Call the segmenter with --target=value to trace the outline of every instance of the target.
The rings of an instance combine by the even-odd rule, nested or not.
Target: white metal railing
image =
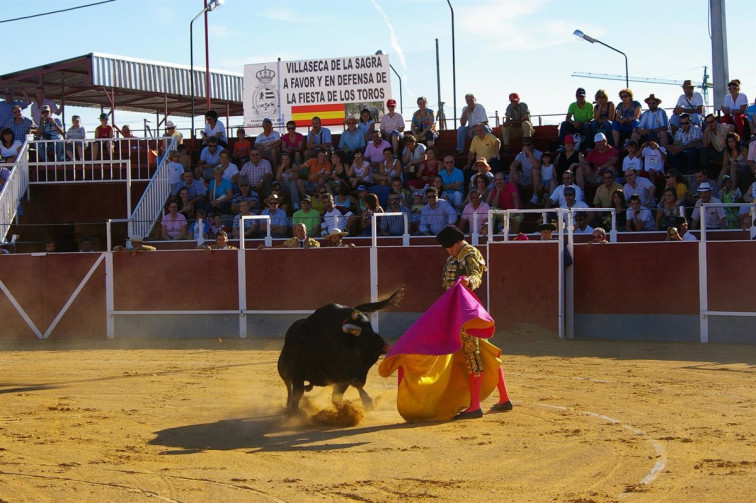
[[[29,144],[27,140],[23,145],[16,158],[16,162],[9,167],[10,171],[10,176],[0,191],[0,241],[5,242],[6,238],[14,219],[18,217],[18,209],[22,199],[28,188],[29,183],[28,168],[27,164]]]
[[[164,168],[167,155],[162,157],[155,173],[130,216],[128,227],[129,235],[137,234],[144,237],[148,236],[158,217],[162,215],[165,203],[170,194],[170,186],[168,178],[168,172]],[[165,152],[176,149],[177,142],[175,137],[165,139],[170,141],[165,148]]]
[[[53,183],[57,184],[68,183],[126,181],[129,176],[132,181],[147,181],[151,179],[158,151],[166,152],[173,139],[172,137],[156,138],[89,139],[81,140],[33,140],[29,142],[37,152],[37,162],[29,162],[31,184]],[[58,157],[62,147],[62,160]]]

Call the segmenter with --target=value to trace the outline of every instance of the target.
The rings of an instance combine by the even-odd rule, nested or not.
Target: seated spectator
[[[439,199],[436,187],[429,187],[425,192],[427,203],[422,209],[419,224],[419,233],[422,235],[437,235],[445,226],[455,224],[457,220],[457,214],[453,207],[445,200]]]
[[[287,216],[291,216],[291,207],[289,199],[287,195],[283,191],[281,184],[278,182],[273,182],[271,187],[270,196],[274,195],[278,197],[280,201],[279,208],[285,212]]]
[[[262,197],[267,196],[270,192],[270,188],[272,184],[273,173],[271,165],[266,159],[262,159],[259,150],[253,146],[250,152],[250,160],[244,164],[239,174],[239,177],[245,177],[252,188]]]
[[[655,230],[665,230],[670,227],[675,227],[674,221],[680,213],[680,207],[678,203],[676,191],[673,187],[665,187],[662,196],[659,207],[656,211],[655,226]]]
[[[586,212],[576,212],[574,218],[574,227],[573,232],[576,234],[593,234],[594,228],[588,225],[588,218]]]
[[[366,144],[371,141],[373,131],[375,131],[375,121],[369,109],[362,109],[360,112],[360,118],[357,125],[357,129],[364,135]]]
[[[326,234],[325,238],[326,238],[322,245],[324,247],[349,248],[355,248],[355,245],[352,243],[345,243],[342,237],[350,235],[346,232],[345,232],[338,228],[333,228]]]
[[[304,136],[296,131],[296,125],[295,121],[291,120],[286,123],[287,132],[281,137],[281,149],[282,153],[286,153],[290,156],[292,165],[298,165],[304,162],[306,140]]]
[[[10,128],[6,127],[0,131],[0,162],[7,163],[14,163],[22,146],[22,142],[15,139],[13,131]]]
[[[363,236],[372,236],[372,216],[376,213],[384,213],[383,209],[380,205],[377,196],[371,193],[367,193],[364,198],[365,204],[365,208],[362,214],[361,224],[360,226]]]
[[[435,118],[434,111],[427,108],[427,97],[419,97],[417,100],[418,110],[414,112],[411,121],[411,133],[418,141],[423,143],[428,147],[432,147],[438,134],[435,130]]]
[[[351,163],[346,163],[346,155],[342,150],[338,149],[331,154],[331,159],[332,169],[329,182],[332,187],[338,183],[345,184],[349,184],[349,181],[354,175],[352,170]]]
[[[177,211],[179,210],[178,203],[174,201],[169,204],[168,208],[169,212],[163,215],[161,222],[162,235],[162,239],[167,240],[174,240],[185,239],[187,230],[187,220],[185,216]]]
[[[367,186],[373,184],[372,175],[372,167],[370,162],[364,158],[361,149],[360,149],[354,153],[354,159],[350,169],[352,175],[349,179],[350,185],[354,188],[363,185]]]
[[[401,179],[403,172],[401,162],[393,157],[392,151],[390,148],[386,148],[383,153],[384,155],[384,161],[377,166],[372,166],[372,178],[375,183],[382,185],[390,185],[390,180],[397,177]]]
[[[194,212],[194,208],[198,207],[205,208],[207,190],[203,182],[195,179],[191,171],[185,171],[182,175],[182,183],[179,184],[179,193],[182,188],[186,188],[188,191],[188,203],[191,203],[195,207],[190,211]]]
[[[738,187],[738,180],[747,178],[750,174],[747,158],[748,152],[745,147],[741,147],[740,140],[740,136],[736,133],[729,133],[726,137],[726,145],[724,151],[722,166],[718,179],[719,186],[723,185],[722,180],[725,175],[729,175],[732,181],[734,187]]]
[[[228,235],[226,231],[221,230],[215,234],[215,243],[212,245],[208,245],[204,248],[209,251],[218,250],[223,250],[230,251],[237,250],[237,248],[233,246],[228,244]]]
[[[387,147],[391,150],[393,156],[393,150],[390,143],[382,139],[380,132],[381,131],[375,130],[372,133],[372,140],[366,147],[364,153],[364,157],[368,159],[372,163],[374,167],[383,162],[385,158],[383,153]]]
[[[740,82],[737,78],[728,83],[728,88],[729,94],[725,95],[724,104],[721,108],[722,115],[720,122],[724,124],[734,125],[736,130],[740,137],[744,137],[746,133],[745,126],[748,121],[745,110],[748,106],[748,98],[744,93],[740,93]]]
[[[463,109],[460,119],[460,126],[457,130],[457,154],[460,155],[464,153],[464,149],[467,139],[472,137],[474,131],[473,127],[479,124],[483,124],[489,133],[491,128],[488,125],[488,116],[482,104],[477,103],[476,99],[471,92],[465,96],[466,105]]]
[[[203,144],[206,144],[210,138],[215,138],[218,145],[224,148],[224,149],[228,147],[228,141],[225,126],[222,122],[218,120],[218,115],[216,111],[212,110],[208,110],[205,114],[205,120],[206,122],[205,127],[201,134],[203,138]]]
[[[324,206],[323,221],[321,227],[321,235],[325,236],[335,228],[342,229],[349,232],[357,226],[358,218],[349,209],[342,207],[338,207],[334,205],[334,196],[327,192],[321,195]]]
[[[191,169],[192,161],[191,156],[187,150],[186,145],[181,144],[183,145],[179,145],[177,149],[179,153],[179,163],[183,166],[185,171]]]
[[[623,160],[622,167],[622,173],[632,168],[637,173],[641,173],[643,170],[643,160],[637,142],[634,140],[628,140],[625,145],[627,152],[627,154]]]
[[[346,161],[351,163],[357,150],[364,152],[366,145],[365,137],[361,132],[357,130],[357,119],[353,117],[348,117],[345,122],[346,124],[346,129],[341,133],[339,144],[339,149],[345,153]]]
[[[609,101],[608,96],[604,90],[598,90],[595,95],[595,101],[593,120],[590,127],[590,135],[594,137],[599,133],[603,133],[611,145],[615,147],[612,132],[612,120],[615,116],[615,106],[613,102]]]
[[[261,155],[269,161],[272,166],[276,166],[280,163],[281,143],[281,137],[278,131],[273,130],[272,120],[268,118],[264,118],[262,124],[263,131],[256,137],[254,145],[261,153]]]
[[[551,207],[562,206],[566,204],[566,200],[564,196],[564,190],[568,187],[574,187],[576,192],[576,200],[581,201],[583,200],[583,193],[579,186],[575,185],[575,178],[573,172],[568,170],[563,173],[562,178],[562,184],[556,187],[547,200],[547,207]]]
[[[563,149],[558,155],[555,162],[555,184],[558,184],[562,179],[564,172],[568,170],[572,173],[575,173],[584,159],[584,155],[576,149],[575,142],[573,135],[567,135],[564,140]]]
[[[691,241],[696,242],[699,240],[688,231],[688,223],[686,217],[682,216],[678,216],[675,220],[675,226],[667,229],[666,241]]]
[[[331,131],[327,128],[322,127],[322,120],[316,116],[312,118],[310,131],[307,136],[306,145],[305,158],[309,159],[316,156],[318,151],[322,150],[329,153],[332,149],[332,142]]]
[[[454,159],[451,155],[444,158],[444,169],[438,173],[441,178],[443,183],[441,196],[451,202],[455,209],[462,209],[462,202],[464,198],[464,177],[462,171],[454,166]]]
[[[610,242],[607,239],[606,231],[602,227],[598,227],[592,230],[592,237],[590,243],[593,244],[606,244]]]
[[[616,149],[608,144],[606,137],[603,133],[597,133],[593,139],[595,146],[585,157],[585,159],[580,163],[576,175],[577,183],[584,191],[586,183],[600,183],[605,172],[610,171],[616,174],[618,158],[618,153]]]
[[[228,181],[232,186],[236,186],[238,183],[238,178],[239,170],[236,164],[232,163],[229,151],[225,149],[221,151],[219,156],[220,162],[218,166],[221,167],[223,175],[222,174],[223,179]]]
[[[570,210],[577,209],[586,209],[590,207],[583,201],[577,200],[576,188],[573,186],[565,187],[563,192],[565,203],[559,206],[560,209]],[[578,211],[573,213],[574,217],[573,224],[577,224],[577,215],[583,214],[589,223],[593,220],[593,212],[582,212]]]
[[[698,192],[699,186],[705,183],[709,186],[713,197],[718,198],[719,194],[719,187],[717,182],[707,177],[706,170],[701,167],[696,169],[690,190],[688,204],[692,205],[697,201],[700,196]]]
[[[213,177],[213,170],[220,162],[220,153],[224,149],[218,145],[217,141],[214,137],[210,137],[207,142],[207,146],[202,149],[199,159],[198,166],[202,171],[202,178],[207,181],[210,181]]]
[[[752,226],[751,206],[744,206],[740,208],[738,216],[741,220],[741,229],[746,230]],[[756,198],[756,180],[747,189],[743,196],[743,202],[753,204]],[[756,177],[756,164],[752,168],[754,177]]]
[[[706,125],[702,132],[702,147],[700,150],[700,166],[706,170],[708,176],[713,176],[720,171],[726,145],[726,138],[727,134],[733,131],[734,127],[730,124],[719,123],[713,114],[708,114],[705,119]]]
[[[704,101],[701,93],[695,92],[691,80],[685,80],[682,85],[684,93],[679,97],[669,121],[673,135],[675,135],[677,131],[681,126],[681,122],[683,119],[683,115],[687,115],[693,125],[702,126],[703,116]]]
[[[387,99],[387,106],[388,112],[381,117],[380,126],[380,131],[383,137],[391,143],[394,155],[399,155],[399,142],[402,138],[405,127],[405,122],[401,114],[395,112],[396,104],[396,100],[392,99]]]
[[[680,174],[675,168],[671,168],[665,175],[665,187],[671,187],[675,189],[678,205],[683,205],[689,199],[688,192],[688,186],[684,182],[680,181]]]
[[[418,143],[412,135],[406,135],[403,139],[404,147],[401,154],[401,158],[404,171],[404,180],[410,180],[416,176],[416,172],[426,159],[426,147],[422,144]]]
[[[628,210],[627,200],[622,189],[617,189],[612,195],[612,204],[611,208],[615,209],[616,227],[617,230],[625,230],[627,225],[627,208]],[[607,230],[612,230],[611,213],[607,213],[602,218],[602,227]]]
[[[523,138],[523,143],[522,150],[515,157],[509,168],[510,177],[515,171],[519,171],[519,186],[525,188],[533,187],[533,196],[530,201],[531,205],[538,202],[537,191],[541,184],[541,170],[540,172],[542,152],[534,148],[530,138]]]
[[[38,160],[41,162],[46,162],[50,152],[55,151],[55,159],[59,162],[64,162],[64,142],[55,140],[60,140],[65,133],[59,119],[51,117],[50,108],[45,105],[42,107],[41,114],[42,118],[36,131],[35,136],[35,140],[46,140],[45,142],[38,145]]]
[[[639,172],[645,177],[650,179],[655,184],[662,184],[664,181],[664,168],[667,157],[666,149],[652,140],[644,142],[641,146],[641,155],[643,159],[643,171]]]
[[[698,229],[701,221],[701,205],[704,203],[721,203],[722,201],[712,195],[712,188],[708,182],[703,182],[697,188],[700,197],[695,203],[692,215],[692,225],[693,229]],[[723,207],[717,207],[707,206],[704,211],[703,221],[706,229],[724,229],[726,226],[726,215]]]
[[[487,201],[490,193],[494,186],[494,175],[489,171],[485,170],[485,168],[479,168],[480,172],[473,175],[473,177],[470,185],[471,187],[467,197],[463,202],[463,207],[470,203],[470,196],[475,190],[483,202]],[[486,162],[482,157],[475,165],[479,165]]]
[[[641,197],[637,194],[630,195],[629,202],[630,207],[626,213],[626,231],[654,231],[654,219],[651,212],[648,208],[641,206]]]
[[[213,178],[210,182],[208,189],[208,202],[211,210],[216,211],[220,211],[224,213],[229,213],[233,195],[232,187],[230,182],[223,178],[224,169],[220,166],[216,166],[213,170]]]
[[[679,126],[674,135],[674,141],[668,148],[672,167],[676,169],[679,173],[692,174],[699,163],[699,150],[701,145],[702,133],[700,127],[692,123],[692,116],[684,112],[679,118]]]
[[[586,101],[586,91],[582,88],[576,89],[576,101],[570,104],[565,120],[561,125],[559,131],[559,138],[562,143],[568,134],[580,134],[583,140],[581,143],[581,150],[585,150],[589,146],[591,126],[594,114],[594,109],[592,104]]]
[[[241,222],[244,221],[244,239],[249,239],[258,237],[257,231],[258,229],[258,221],[253,219],[242,220],[242,217],[256,214],[250,210],[249,203],[243,200],[239,202],[239,213],[235,215],[232,224],[232,232],[235,239],[241,239]]]
[[[177,193],[172,199],[178,204],[179,209],[179,213],[183,214],[187,221],[193,217],[196,212],[194,204],[191,201],[189,197],[189,188],[185,187],[180,187]],[[169,197],[169,202],[171,199]]]
[[[97,160],[112,159],[112,149],[113,145],[112,138],[114,138],[114,130],[112,126],[108,124],[109,116],[107,113],[101,113],[99,117],[100,125],[95,128],[94,133],[95,140],[92,145],[92,152],[93,160]]]
[[[482,201],[481,196],[477,190],[473,189],[469,195],[469,203],[464,207],[457,226],[464,232],[468,232],[468,227],[470,232],[475,232],[482,234],[486,232],[487,228],[488,214],[490,207],[486,202]]]
[[[599,208],[608,208],[612,207],[612,197],[615,191],[623,187],[617,182],[613,172],[611,171],[605,171],[602,176],[602,183],[596,190],[593,202],[593,206]]]
[[[352,193],[349,186],[341,184],[336,194],[333,195],[334,203],[335,206],[341,207],[353,212],[359,212],[359,204],[354,196],[351,195]],[[321,196],[327,194],[328,192],[324,190],[320,195]],[[315,205],[313,203],[313,209],[315,209]]]
[[[629,197],[636,195],[640,196],[641,203],[644,207],[653,208],[656,206],[655,197],[655,186],[649,179],[638,176],[637,172],[633,169],[629,169],[624,173],[626,182],[623,188],[623,192],[629,203]]]
[[[470,146],[467,163],[463,169],[466,178],[468,178],[473,167],[473,161],[481,157],[485,158],[487,162],[496,173],[502,169],[501,163],[500,154],[501,141],[482,124],[479,124],[473,127],[475,133]],[[530,144],[530,137],[524,137],[522,142]]]
[[[424,196],[424,190],[417,190],[413,192],[412,203],[410,207],[410,214],[411,230],[413,234],[419,232],[419,226],[423,208],[425,207]]]
[[[292,224],[295,225],[303,222],[308,230],[308,236],[319,236],[321,232],[321,215],[316,211],[312,209],[311,200],[310,196],[305,196],[300,199],[301,209],[293,213]]]
[[[79,252],[84,253],[89,253],[94,252],[92,246],[91,237],[88,235],[82,235],[81,237],[79,246],[80,248]]]
[[[404,185],[399,177],[393,177],[390,182],[391,191],[389,192],[389,196],[393,195],[397,195],[400,199],[400,204],[405,207],[409,209],[412,203],[412,191],[408,190]]]
[[[253,190],[245,177],[240,177],[238,186],[239,192],[232,197],[231,208],[230,207],[231,213],[238,213],[240,210],[239,204],[242,200],[248,202],[249,209],[255,211],[260,208],[260,199],[258,194]]]
[[[242,165],[248,161],[249,159],[252,144],[246,136],[245,128],[237,128],[237,138],[234,144],[233,151],[233,159],[238,165]],[[281,148],[286,151],[285,147]]]
[[[669,127],[669,122],[665,111],[658,107],[662,100],[652,94],[644,101],[649,107],[648,111],[643,112],[640,118],[638,126],[633,130],[632,139],[640,144],[647,141],[652,140],[664,147],[669,143],[669,137],[668,133]]]
[[[437,176],[439,171],[442,167],[437,157],[435,148],[428,147],[425,152],[426,157],[417,170],[413,179],[411,176],[407,183],[409,186],[415,189],[422,189],[431,184],[434,177]]]
[[[80,125],[80,116],[75,114],[72,118],[72,125],[65,134],[65,137],[68,141],[65,148],[65,152],[68,159],[73,160],[77,159],[82,160],[84,159],[84,154],[86,131],[84,127]]]
[[[288,218],[285,212],[279,207],[281,200],[277,195],[270,195],[265,201],[267,206],[260,214],[270,216],[270,235],[275,238],[283,238],[288,236],[289,232],[289,227]],[[259,226],[260,233],[265,235],[267,230],[267,220],[261,220]]]
[[[188,226],[187,233],[187,238],[197,241],[208,239],[210,235],[210,224],[206,217],[206,213],[204,209],[198,208],[195,213],[194,217]]]
[[[509,103],[505,111],[505,120],[501,127],[503,150],[508,153],[509,149],[511,132],[513,130],[521,130],[522,134],[522,138],[532,138],[535,131],[531,123],[530,112],[527,104],[520,101],[520,96],[516,93],[510,93],[509,98]],[[497,148],[496,153],[498,158],[499,151]],[[486,155],[481,153],[477,155]],[[486,157],[490,161],[490,158]]]
[[[56,246],[56,242],[54,238],[49,238],[45,240],[44,245],[44,252],[47,253],[53,253],[57,252]]]
[[[628,138],[639,125],[639,120],[642,107],[638,101],[633,100],[633,92],[629,89],[621,89],[619,95],[621,102],[615,107],[615,116],[612,125],[612,132],[614,140],[614,145],[618,148],[622,147],[620,140],[621,134]]]
[[[222,214],[216,211],[212,216],[209,235],[212,236],[216,235],[218,232],[222,231],[228,233],[229,231],[228,227],[224,224],[222,218]]]
[[[307,171],[307,180],[298,179],[297,184],[300,195],[317,192],[320,187],[327,187],[333,167],[328,160],[328,152],[324,150],[319,150],[316,157],[308,160],[305,164]]]
[[[512,210],[521,209],[522,206],[517,186],[518,173],[510,174],[510,181],[506,181],[503,171],[494,175],[494,187],[491,191],[488,197],[487,203],[491,209]],[[510,233],[519,234],[519,228],[524,218],[523,213],[509,213],[509,227]],[[496,223],[503,222],[503,216],[497,214]]]
[[[382,235],[389,236],[399,236],[404,234],[405,228],[405,216],[408,227],[407,231],[410,232],[410,217],[409,210],[402,202],[402,197],[399,193],[391,192],[388,197],[389,205],[386,213],[400,213],[404,216],[385,216],[379,219],[379,226]]]
[[[38,128],[37,124],[32,120],[22,115],[22,109],[19,105],[12,106],[12,120],[7,124],[14,134],[14,139],[19,141],[23,144],[26,140],[26,136]]]
[[[728,175],[723,175],[721,183],[720,198],[723,203],[738,203],[742,198],[742,194],[739,188],[735,187],[732,178]],[[727,229],[737,229],[741,227],[738,219],[739,207],[724,207],[725,214],[726,226]]]

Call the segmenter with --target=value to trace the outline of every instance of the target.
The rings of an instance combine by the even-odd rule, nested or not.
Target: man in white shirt
[[[457,154],[463,154],[466,140],[472,136],[474,130],[473,127],[478,124],[484,124],[489,133],[488,118],[485,109],[482,105],[477,103],[474,94],[470,93],[465,96],[467,106],[463,107],[462,115],[460,119],[460,126],[457,130]]]
[[[691,80],[686,80],[682,85],[684,93],[679,97],[669,121],[673,135],[680,127],[680,123],[682,114],[689,114],[692,123],[701,127],[703,106],[703,98],[700,92],[695,92]]]

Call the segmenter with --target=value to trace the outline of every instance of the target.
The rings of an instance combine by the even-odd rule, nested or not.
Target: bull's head
[[[367,323],[369,320],[361,311],[357,310],[353,310],[351,314],[349,319],[345,320],[342,325],[342,330],[346,333],[353,335],[356,337],[360,336],[362,329],[360,326],[349,322],[352,321],[361,321]]]

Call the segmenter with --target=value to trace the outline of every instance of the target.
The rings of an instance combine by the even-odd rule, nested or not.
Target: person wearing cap
[[[468,138],[471,138],[474,132],[473,127],[479,124],[483,124],[488,132],[490,132],[488,125],[488,117],[485,109],[482,104],[477,103],[475,96],[471,93],[465,95],[466,106],[463,109],[460,118],[460,125],[457,131],[457,154],[460,155],[464,153],[465,144]]]
[[[278,131],[274,131],[272,120],[269,118],[264,118],[262,124],[263,131],[256,137],[254,144],[260,151],[264,158],[267,158],[272,166],[278,166],[280,161],[281,143],[281,137]]]
[[[527,104],[520,101],[520,97],[516,92],[509,94],[509,101],[505,113],[505,120],[501,127],[503,148],[504,152],[508,152],[510,141],[511,130],[521,130],[523,139],[533,137],[535,131],[531,121],[530,112]]]
[[[433,110],[427,108],[427,98],[422,96],[417,99],[418,110],[414,112],[411,121],[411,133],[419,142],[423,142],[427,147],[432,147],[438,134],[435,130],[435,115]]]
[[[301,208],[292,215],[292,224],[295,225],[299,223],[303,223],[309,231],[308,236],[316,236],[320,235],[321,229],[321,218],[320,213],[312,209],[311,198],[307,195],[306,195],[299,200]]]
[[[512,173],[517,172],[519,176],[517,180],[518,185],[525,189],[532,188],[533,192],[530,203],[535,204],[539,201],[538,190],[541,184],[541,162],[542,152],[536,149],[532,143],[531,138],[523,138],[523,145],[520,152],[516,155],[509,168],[510,178]]]
[[[345,243],[343,239],[344,237],[350,234],[334,226],[329,232],[325,233],[325,238],[322,243],[321,247],[349,248],[354,248],[356,247],[354,243]]]
[[[40,111],[42,118],[36,130],[35,135],[35,140],[61,140],[65,132],[59,119],[51,117],[51,109],[45,104]],[[55,161],[64,162],[64,152],[65,144],[61,141],[48,141],[37,144],[37,152],[38,160],[46,163],[49,153],[54,149],[55,155]]]
[[[286,213],[280,208],[281,200],[279,196],[272,194],[265,201],[267,207],[259,214],[270,216],[270,233],[273,238],[286,238],[289,234],[289,222]],[[267,221],[262,219],[259,225],[261,235],[266,235],[267,225]]]
[[[590,137],[590,124],[593,119],[594,113],[594,109],[592,103],[586,101],[586,93],[584,88],[578,88],[575,93],[576,101],[570,104],[564,122],[562,122],[559,131],[559,136],[560,142],[563,142],[565,137],[569,134],[579,133],[586,140],[580,144],[584,148],[590,146],[587,144]]]
[[[598,133],[592,138],[595,146],[585,157],[579,164],[576,174],[576,182],[584,191],[586,182],[594,184],[600,183],[605,172],[610,171],[616,175],[618,159],[618,153],[616,149],[609,144],[604,133]]]
[[[23,89],[18,90],[23,94],[25,100],[15,100],[15,94],[16,90],[7,86],[4,90],[4,100],[0,102],[0,128],[8,126],[13,118],[12,111],[15,106],[19,106],[21,110],[26,109],[29,102],[29,97]]]
[[[674,135],[680,127],[683,113],[688,115],[692,123],[698,126],[702,125],[703,115],[704,101],[701,93],[694,91],[694,87],[691,80],[685,80],[682,85],[683,93],[678,99],[672,114],[669,119],[672,133]]]
[[[703,182],[698,187],[699,198],[696,202],[691,217],[693,229],[698,229],[701,221],[701,205],[707,203],[723,203],[720,199],[712,195],[712,186],[707,182]],[[703,221],[706,229],[722,229],[726,228],[726,215],[723,207],[717,207],[707,206],[704,210],[704,214]]]
[[[305,156],[308,159],[315,157],[317,153],[316,149],[324,150],[330,152],[332,149],[332,139],[330,129],[323,127],[321,119],[317,116],[314,116],[311,121],[311,128],[307,136]]]
[[[99,117],[100,125],[95,128],[94,133],[95,140],[92,144],[92,150],[93,160],[97,160],[110,159],[112,156],[112,143],[111,139],[114,138],[114,130],[112,126],[108,124],[109,114],[102,112]]]
[[[632,194],[629,199],[629,208],[626,213],[626,230],[631,232],[634,231],[651,231],[655,230],[655,219],[650,210],[646,207],[642,206],[641,196],[637,194]]]
[[[473,127],[475,133],[471,142],[467,162],[463,170],[465,175],[469,175],[473,166],[473,161],[479,158],[484,158],[494,171],[500,171],[501,167],[500,151],[501,145],[501,141],[482,124],[478,124]]]
[[[678,128],[674,135],[674,140],[668,147],[672,167],[685,174],[692,174],[695,170],[699,163],[700,148],[702,140],[702,133],[701,128],[697,125],[692,123],[692,116],[687,113],[682,113],[678,118]]]
[[[203,138],[203,144],[206,144],[207,140],[212,137],[216,138],[218,145],[224,148],[228,148],[228,138],[227,138],[225,125],[218,118],[218,113],[214,110],[208,110],[205,114],[205,127],[201,134]]]
[[[353,117],[349,117],[345,120],[346,128],[341,134],[339,144],[339,149],[345,152],[345,161],[350,164],[354,159],[354,153],[359,149],[364,150],[366,146],[365,137],[361,132],[357,130],[357,119]]]
[[[40,124],[41,120],[41,112],[43,107],[45,106],[49,107],[51,115],[61,115],[63,108],[63,106],[58,107],[56,103],[52,100],[47,98],[45,90],[43,86],[37,86],[35,93],[35,98],[31,104],[31,118],[36,124]]]
[[[633,100],[633,90],[626,88],[619,91],[620,102],[615,109],[615,116],[612,125],[612,133],[614,140],[614,145],[618,148],[621,146],[620,139],[621,134],[627,138],[631,135],[634,129],[638,127],[642,106],[638,101]]]
[[[748,121],[745,111],[749,104],[747,96],[740,92],[740,80],[734,79],[728,83],[728,89],[729,93],[724,97],[724,104],[721,108],[722,115],[720,119],[720,123],[734,125],[740,137],[744,137],[745,133],[745,127]]]
[[[640,117],[639,124],[633,131],[631,138],[640,144],[647,141],[652,140],[657,142],[664,148],[669,142],[669,122],[665,111],[659,107],[661,100],[652,93],[645,101],[649,108]]]
[[[386,140],[390,141],[394,154],[395,155],[399,155],[399,141],[402,139],[405,128],[405,121],[401,114],[395,112],[396,104],[396,100],[392,99],[388,99],[386,105],[388,112],[381,117],[380,124],[380,132]]]
[[[581,162],[583,162],[584,156],[577,149],[573,135],[565,135],[563,146],[558,154],[554,163],[555,167],[555,183],[562,179],[562,175],[566,171],[576,172]]]
[[[469,193],[473,190],[478,190],[484,201],[486,200],[490,189],[493,188],[494,180],[494,175],[491,170],[491,167],[484,157],[479,157],[476,161],[473,167],[474,173],[470,178],[468,195],[463,202],[463,206],[469,203]]]
[[[136,256],[137,252],[155,251],[158,249],[155,247],[150,245],[144,244],[144,236],[133,234],[126,242],[126,246],[122,246],[118,245],[113,248],[113,252],[126,251],[130,251],[132,256]]]
[[[66,144],[65,150],[67,158],[74,161],[77,157],[74,153],[78,154],[78,159],[83,160],[83,153],[85,145],[86,131],[84,127],[80,125],[80,115],[72,115],[72,124],[65,135],[65,139],[69,140]]]

